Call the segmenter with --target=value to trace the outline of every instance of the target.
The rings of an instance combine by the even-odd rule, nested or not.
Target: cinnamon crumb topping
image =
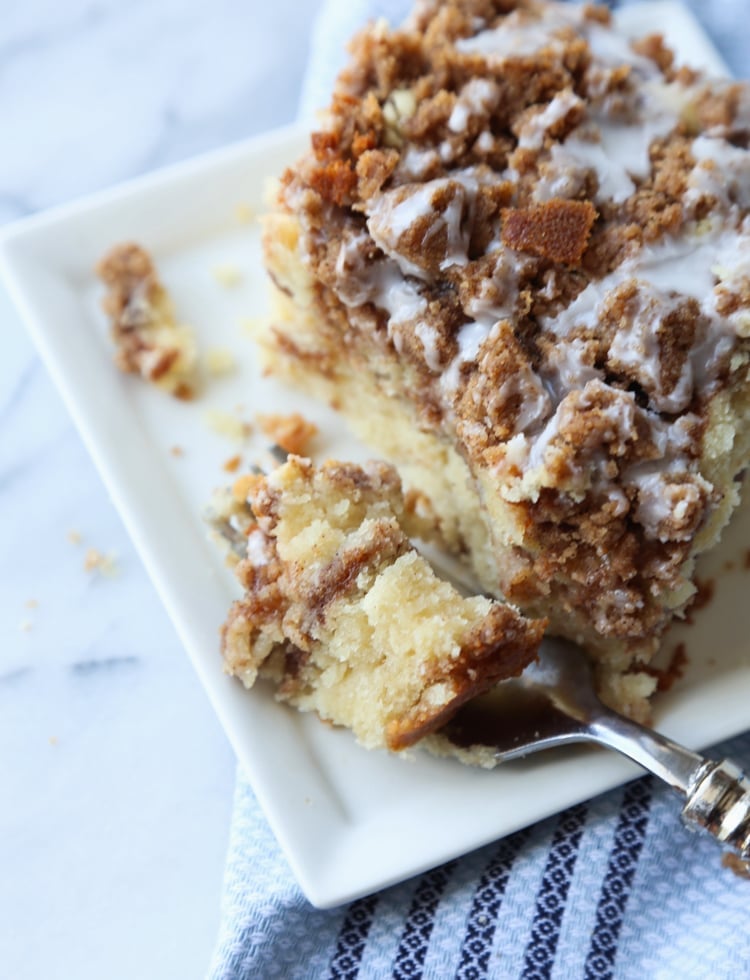
[[[311,153],[283,176],[278,212],[295,218],[300,257],[309,276],[321,343],[306,345],[292,330],[274,335],[279,352],[313,375],[364,372],[389,395],[406,401],[421,427],[453,447],[467,463],[490,513],[502,513],[513,528],[496,532],[502,591],[520,603],[551,602],[574,622],[590,624],[595,642],[621,641],[624,649],[650,646],[690,593],[689,570],[696,542],[720,518],[725,477],[707,440],[724,397],[745,406],[750,355],[750,89],[743,83],[712,81],[695,71],[675,68],[671,52],[659,35],[632,42],[615,31],[604,8],[550,3],[423,0],[402,30],[382,24],[360,33]],[[279,284],[294,295],[276,262],[269,262]]]
[[[568,201],[553,199],[541,205],[525,209],[507,209],[503,210],[502,241],[510,248],[548,259],[556,263],[577,266],[581,263],[597,213],[590,201]]]
[[[196,351],[191,330],[177,322],[170,297],[159,279],[152,259],[145,249],[133,242],[114,247],[97,265],[97,273],[108,289],[102,304],[111,321],[112,336],[116,346],[115,362],[122,371],[139,374],[146,380],[164,388],[176,397],[187,401],[193,396],[195,385]]]
[[[317,426],[298,413],[287,414],[270,414],[258,414],[256,417],[261,430],[278,445],[289,453],[297,455],[305,455],[309,450],[309,444],[318,432]]]

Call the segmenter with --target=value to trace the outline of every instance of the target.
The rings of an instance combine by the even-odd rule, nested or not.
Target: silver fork
[[[500,763],[546,749],[575,742],[592,742],[615,750],[635,761],[668,784],[683,797],[682,820],[689,829],[707,831],[725,847],[733,849],[745,860],[750,859],[750,780],[733,761],[712,761],[607,708],[595,694],[591,667],[582,649],[568,642],[548,637],[541,645],[538,660],[527,667],[519,678],[500,683],[495,690],[465,705],[443,732],[454,744],[490,746]]]

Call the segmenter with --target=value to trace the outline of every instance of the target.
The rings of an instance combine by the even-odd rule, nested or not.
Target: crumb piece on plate
[[[67,533],[67,537],[69,542],[75,546],[79,545],[82,541],[82,535],[78,530],[74,529],[70,529]]]
[[[182,446],[176,444],[171,447],[169,451],[173,457],[180,458],[184,456],[185,452]]]
[[[462,597],[451,584],[438,578],[411,543],[409,520],[396,470],[384,463],[352,464],[331,461],[316,469],[310,461],[294,456],[270,474],[243,479],[225,499],[224,523],[233,529],[244,553],[235,571],[245,593],[233,606],[222,634],[226,668],[250,687],[260,674],[277,683],[277,697],[333,723],[351,728],[362,745],[401,751],[447,723],[460,705],[504,678],[517,675],[535,657],[545,622],[526,620],[511,607],[482,596]]]
[[[263,325],[263,318],[255,316],[257,317],[242,317],[239,323],[242,333],[250,337],[256,336]]]
[[[235,209],[235,216],[237,221],[242,224],[248,224],[257,218],[257,213],[255,209],[246,202],[239,202]]]
[[[31,621],[26,619],[19,622],[19,631],[24,632],[30,632],[33,625]]]
[[[239,285],[242,281],[243,277],[240,269],[235,265],[227,263],[214,267],[213,272],[214,277],[219,284],[226,288],[233,288]]]
[[[236,415],[226,411],[217,409],[209,409],[204,412],[203,417],[208,427],[217,434],[234,441],[243,442],[248,438],[252,431],[251,425]]]
[[[230,457],[223,463],[223,469],[227,472],[233,473],[239,469],[243,458],[238,454]]]
[[[33,598],[29,598],[31,599],[26,600],[25,604],[26,608],[33,609],[39,607],[39,601]]]
[[[303,417],[299,412],[288,414],[257,414],[256,419],[261,430],[279,446],[287,452],[298,455],[306,455],[311,441],[318,433],[318,429],[316,425]]]
[[[187,400],[193,397],[196,386],[196,345],[192,330],[176,320],[171,298],[159,278],[153,260],[146,250],[133,242],[114,247],[98,264],[97,273],[108,289],[102,306],[110,318],[112,335],[116,347],[115,362],[122,371],[136,374],[179,398]]]
[[[116,560],[114,554],[105,554],[96,548],[90,547],[86,552],[84,560],[84,570],[91,573],[96,572],[108,577],[115,575],[117,571]]]
[[[206,371],[213,377],[220,377],[228,375],[235,371],[237,365],[236,360],[231,351],[223,348],[211,348],[206,352],[205,359]]]

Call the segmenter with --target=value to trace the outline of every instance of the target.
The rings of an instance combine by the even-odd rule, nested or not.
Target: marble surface
[[[0,360],[0,771],[0,975],[25,978],[187,978],[204,976],[216,934],[235,769],[233,754],[89,458],[6,295],[0,287],[3,356]],[[292,0],[199,3],[195,0],[137,0],[125,5],[108,0],[30,0],[7,8],[0,22],[1,105],[0,224],[293,119],[317,3]],[[88,547],[115,556],[116,574],[109,576],[83,569]]]

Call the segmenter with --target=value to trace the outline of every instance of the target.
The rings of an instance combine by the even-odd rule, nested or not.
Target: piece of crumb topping
[[[115,362],[122,371],[136,374],[180,399],[189,399],[194,395],[196,383],[196,348],[192,330],[177,321],[170,296],[158,277],[157,270],[149,253],[137,243],[127,243],[114,247],[97,265],[97,274],[108,289],[102,304],[110,319],[112,336],[116,347]]]
[[[304,456],[309,454],[310,444],[318,432],[318,427],[312,422],[299,413],[288,414],[278,413],[257,413],[256,418],[261,431],[286,452],[292,454]]]

